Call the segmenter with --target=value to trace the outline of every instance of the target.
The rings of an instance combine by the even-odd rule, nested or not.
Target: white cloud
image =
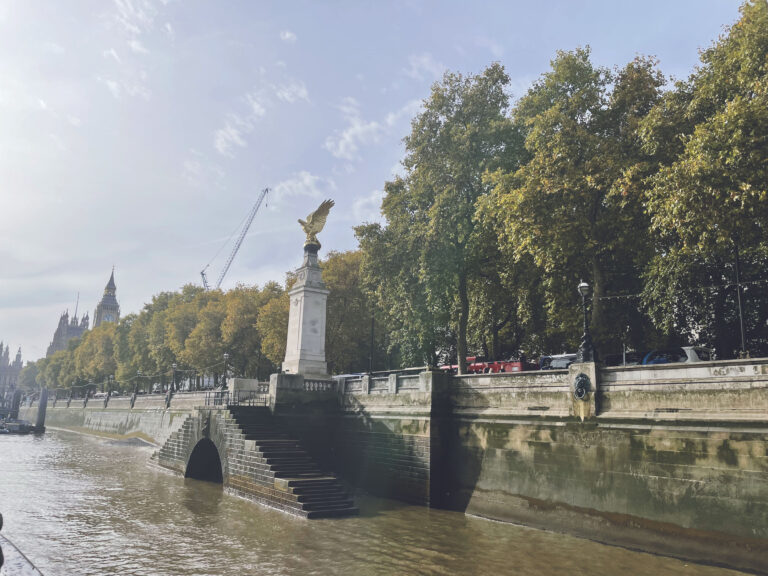
[[[114,98],[119,99],[121,94],[121,88],[119,82],[109,79],[99,78],[97,79],[107,87]]]
[[[377,143],[382,136],[406,119],[410,120],[421,109],[422,103],[418,100],[411,100],[399,109],[386,115],[383,122],[375,121],[365,121],[361,115],[359,103],[353,97],[346,97],[338,107],[348,124],[346,128],[335,131],[333,135],[326,138],[323,147],[335,157],[342,160],[355,161],[360,159],[359,151],[361,147]]]
[[[408,67],[403,69],[404,74],[411,78],[419,80],[433,80],[441,77],[446,69],[445,65],[437,60],[429,53],[425,52],[420,54],[413,54],[408,57]]]
[[[156,26],[156,21],[161,9],[167,4],[167,0],[112,0],[114,9],[106,21],[111,34],[128,47],[119,55],[113,47],[102,52],[104,57],[113,60],[120,65],[120,69],[111,73],[112,79],[103,81],[115,98],[126,96],[138,97],[149,101],[152,93],[150,89],[146,71],[140,68],[143,62],[132,56],[145,56],[150,54],[149,45],[157,44],[157,33],[165,33],[172,41],[174,32],[171,24],[167,21],[161,26]]]
[[[224,126],[216,131],[214,135],[214,148],[223,156],[234,157],[235,149],[247,147],[248,143],[247,137],[255,128],[256,123],[263,118],[274,103],[274,97],[283,102],[292,103],[302,100],[309,102],[309,98],[307,89],[303,82],[292,79],[285,83],[277,85],[270,85],[266,88],[258,89],[246,94],[242,99],[247,105],[247,110],[228,114]],[[260,69],[260,75],[264,76],[267,72]]]
[[[248,144],[246,137],[254,130],[256,122],[265,116],[267,112],[268,100],[263,91],[257,90],[245,95],[244,100],[248,105],[247,113],[243,114],[229,113],[223,127],[217,130],[214,135],[214,148],[223,156],[234,157],[235,148],[245,148]]]
[[[122,63],[120,58],[119,56],[114,49],[115,48],[111,48],[108,50],[104,50],[103,54],[105,58],[111,58],[115,60],[118,64]]]
[[[190,157],[186,158],[182,165],[182,174],[184,179],[189,186],[202,190],[209,190],[213,187],[220,188],[225,174],[223,170],[217,165],[208,161],[198,150],[189,149]]]
[[[151,92],[147,85],[147,75],[145,71],[141,70],[136,73],[128,74],[125,79],[119,80],[97,77],[97,80],[106,86],[115,99],[120,99],[123,94],[134,97],[139,97],[145,100],[149,100],[151,96]]]
[[[129,40],[128,45],[133,52],[139,54],[148,54],[149,50],[136,38]]]
[[[296,34],[288,30],[284,30],[280,32],[280,39],[285,42],[290,43],[294,43],[298,40]]]
[[[476,45],[482,48],[484,48],[490,51],[494,58],[499,59],[504,55],[504,48],[502,45],[492,38],[483,36],[476,39]]]
[[[250,105],[252,114],[256,118],[261,118],[265,116],[266,112],[266,102],[262,94],[255,92],[246,95],[246,99]]]
[[[67,118],[68,122],[73,126],[77,128],[81,126],[82,123],[80,118],[72,115],[69,115]]]
[[[383,131],[382,125],[375,121],[364,121],[361,116],[358,102],[353,97],[345,97],[339,107],[348,124],[343,130],[338,130],[326,139],[323,148],[329,151],[334,157],[345,160],[359,160],[359,146],[368,145],[378,141]]]
[[[289,103],[294,103],[300,100],[303,100],[309,102],[308,92],[304,82],[293,80],[286,84],[279,85],[274,87],[275,95],[280,100]]]
[[[293,175],[288,179],[280,182],[272,187],[271,203],[273,203],[273,207],[279,207],[287,204],[289,200],[294,200],[298,198],[305,198],[318,199],[322,197],[326,197],[332,192],[336,190],[336,185],[333,180],[314,175],[306,171],[302,171]]]
[[[375,222],[384,220],[381,214],[381,206],[384,194],[383,190],[374,190],[367,196],[356,199],[353,204],[352,216],[354,222]]]
[[[114,4],[116,8],[115,20],[123,29],[128,35],[137,36],[151,30],[157,11],[154,4],[151,0],[114,0]]]
[[[46,52],[57,55],[61,55],[65,53],[65,49],[60,45],[54,42],[50,41],[43,44],[43,48]]]
[[[214,138],[214,147],[220,154],[231,157],[234,156],[233,151],[235,147],[247,147],[247,142],[244,136],[253,130],[253,125],[234,114],[230,114],[224,126],[216,131]]]
[[[42,99],[38,99],[38,101],[39,105],[42,110],[47,111],[49,110],[47,103]]]
[[[385,118],[385,122],[388,127],[392,127],[400,123],[403,119],[407,119],[409,121],[419,113],[420,113],[423,107],[423,101],[421,100],[415,99],[408,102],[398,110],[387,114]]]

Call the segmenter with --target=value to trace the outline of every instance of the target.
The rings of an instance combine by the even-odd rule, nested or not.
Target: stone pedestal
[[[317,254],[320,247],[319,243],[306,243],[304,247],[304,258],[302,267],[297,270],[297,281],[289,292],[290,300],[290,307],[285,360],[282,366],[283,372],[308,376],[327,377],[328,370],[325,355],[326,309],[327,297],[329,293],[322,280]]]
[[[572,363],[569,368],[570,392],[572,403],[572,411],[573,415],[579,418],[582,422],[586,419],[595,418],[597,415],[597,404],[598,374],[596,364],[592,362]]]

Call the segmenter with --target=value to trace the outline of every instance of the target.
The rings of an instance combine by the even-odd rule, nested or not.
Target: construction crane
[[[263,201],[270,190],[268,187],[262,190],[256,202],[250,211],[246,218],[243,226],[232,250],[216,282],[215,289],[219,289],[225,276],[227,273],[236,255],[239,250],[246,235]],[[211,290],[206,273],[213,259],[200,272],[205,290]]]

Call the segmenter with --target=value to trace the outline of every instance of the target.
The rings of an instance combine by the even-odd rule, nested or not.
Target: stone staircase
[[[210,434],[219,437],[218,446],[226,446],[220,455],[225,489],[234,494],[283,511],[308,518],[336,517],[354,515],[359,512],[345,487],[338,478],[323,472],[315,461],[303,448],[300,442],[287,433],[266,407],[245,407],[232,406],[203,412],[188,417],[181,426],[152,457],[152,463],[181,474],[186,474],[186,456],[200,439],[201,421],[208,415]]]
[[[159,450],[152,455],[150,464],[159,464],[164,467],[174,470],[184,475],[186,471],[186,462],[185,460],[186,448],[193,440],[194,434],[193,429],[195,422],[195,418],[189,415],[185,420],[180,428],[169,436],[169,437]]]
[[[233,462],[230,455],[230,474],[236,472],[239,464],[256,477],[262,478],[274,487],[278,502],[266,502],[288,512],[310,518],[334,517],[358,514],[358,509],[340,480],[334,476],[324,474],[311,456],[304,450],[299,441],[291,437],[272,416],[267,407],[232,407],[228,410],[244,437],[245,447],[254,449],[244,451],[242,457]]]

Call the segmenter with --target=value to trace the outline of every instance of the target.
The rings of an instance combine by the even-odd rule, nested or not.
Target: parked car
[[[629,366],[638,365],[642,364],[643,359],[647,353],[634,351],[628,351],[624,354],[612,354],[606,356],[603,362],[605,366],[620,366],[624,365]]]
[[[542,356],[539,363],[540,369],[544,370],[567,369],[572,363],[576,361],[577,354],[573,353],[566,353],[568,354],[563,354],[547,356]]]
[[[713,349],[699,346],[687,346],[676,348],[653,350],[644,357],[642,363],[644,365],[650,365],[672,363],[684,363],[707,362],[715,359],[715,354]]]

